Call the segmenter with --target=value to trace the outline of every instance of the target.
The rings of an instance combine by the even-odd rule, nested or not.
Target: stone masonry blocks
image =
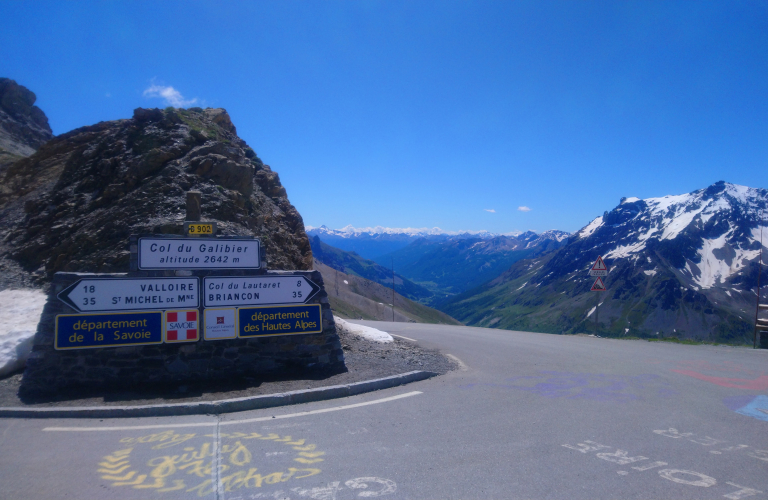
[[[322,305],[323,332],[315,334],[302,334],[208,341],[204,340],[188,343],[64,350],[54,350],[55,316],[62,314],[72,314],[77,312],[56,297],[57,293],[85,275],[78,273],[56,273],[48,299],[35,335],[33,350],[24,373],[21,389],[23,393],[49,393],[71,388],[86,387],[90,389],[146,388],[148,384],[178,384],[227,379],[246,376],[255,378],[304,369],[339,371],[345,370],[343,354],[320,273],[316,271],[292,271],[297,274],[302,274],[322,288],[310,302]],[[146,277],[152,273],[134,271],[119,277]],[[266,271],[259,274],[285,274],[279,271]]]

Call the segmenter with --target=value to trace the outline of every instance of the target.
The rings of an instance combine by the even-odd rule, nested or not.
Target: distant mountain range
[[[432,291],[436,297],[429,303],[437,305],[447,297],[473,288],[493,279],[506,270],[514,263],[520,260],[540,255],[560,247],[567,241],[569,233],[558,231],[548,231],[541,234],[528,232],[513,236],[497,235],[486,239],[474,237],[460,237],[452,236],[442,240],[420,238],[403,248],[391,253],[372,259],[383,265],[394,265],[397,272],[418,284]]]
[[[674,336],[718,341],[751,342],[754,319],[758,267],[757,260],[761,247],[758,213],[768,207],[768,191],[721,182],[687,194],[646,199],[624,198],[617,207],[597,218],[567,240],[562,248],[536,258],[520,261],[492,281],[452,298],[439,308],[457,319],[471,325],[559,333],[591,331],[597,297],[600,293],[599,329],[602,333],[617,336]],[[611,269],[605,280],[608,292],[589,292],[593,279],[587,275],[590,267],[600,254]],[[768,274],[764,267],[761,284],[768,285]]]
[[[314,258],[319,262],[346,275],[358,276],[387,287],[391,288],[394,279],[396,292],[409,299],[425,303],[429,302],[434,294],[429,290],[412,282],[398,274],[393,275],[391,267],[383,266],[371,260],[366,259],[353,252],[344,251],[322,242],[317,235],[309,237]]]
[[[326,243],[342,250],[353,251],[364,258],[371,259],[390,253],[405,247],[416,240],[424,238],[430,241],[444,241],[448,239],[488,239],[500,236],[518,236],[521,232],[515,232],[500,234],[483,231],[445,231],[439,228],[389,228],[380,226],[363,228],[356,228],[350,225],[340,229],[331,229],[324,225],[318,227],[306,226],[305,230],[310,237],[318,236]]]
[[[322,225],[321,228],[307,228],[315,257],[328,266],[367,278],[378,283],[391,286],[393,261],[396,272],[397,291],[410,298],[435,307],[447,298],[493,279],[518,260],[538,255],[560,247],[569,238],[569,233],[553,230],[540,234],[529,232],[506,235],[494,234],[486,231],[445,232],[438,229],[394,229],[381,227],[360,229],[349,226],[340,230],[332,230]],[[376,255],[367,260],[358,253],[357,248],[366,248],[370,254],[377,254],[387,248],[397,248],[393,252]]]

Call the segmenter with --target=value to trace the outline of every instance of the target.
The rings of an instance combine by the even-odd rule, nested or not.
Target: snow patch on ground
[[[580,238],[586,238],[593,234],[596,229],[601,225],[604,217],[600,216],[596,218],[580,231],[577,233]]]
[[[633,254],[637,254],[646,248],[646,241],[657,232],[657,227],[652,227],[644,234],[638,237],[637,241],[633,244],[620,246],[612,250],[605,255],[604,259],[617,259],[626,258]]]
[[[648,276],[653,276],[657,273],[656,269],[652,269],[654,270],[646,270],[642,271]]]
[[[629,197],[620,203],[623,204],[636,202],[641,200],[640,199],[636,197]]]
[[[595,311],[597,306],[593,306],[589,311],[586,316],[588,319]]]
[[[754,197],[756,195],[751,192],[756,191],[754,188],[750,188],[746,186],[727,183],[726,186],[726,192],[733,197],[739,201],[740,203],[747,204],[750,197]]]
[[[768,236],[768,226],[759,226],[752,229],[751,233],[752,239],[757,241],[761,243],[764,247],[767,244],[763,241],[761,241],[761,235],[765,241]]]
[[[519,290],[523,288],[527,285],[528,282],[525,282],[522,286],[515,290]]]
[[[699,265],[701,272],[700,277],[694,277],[694,281],[703,289],[711,288],[719,283],[723,283],[732,275],[740,271],[745,262],[758,258],[759,250],[745,250],[738,248],[734,249],[736,255],[732,260],[730,265],[724,260],[719,259],[715,256],[713,250],[722,249],[728,244],[727,239],[730,233],[726,233],[715,239],[703,239],[703,247],[697,251],[701,257],[701,261]]]
[[[699,208],[701,209],[688,211],[680,211],[683,213],[677,213],[666,226],[660,238],[661,240],[674,239],[685,229],[686,229],[693,220],[704,208]]]
[[[0,377],[4,376],[17,370],[24,366],[31,350],[34,336],[45,304],[48,296],[39,290],[2,290],[0,294]]]
[[[726,234],[722,234],[719,238],[713,239],[703,239],[703,247],[698,252],[701,257],[701,261],[698,266],[701,271],[699,278],[694,277],[694,281],[704,289],[708,289],[722,281],[730,275],[730,266],[723,260],[718,259],[713,255],[713,250],[723,248],[726,243]]]
[[[393,337],[387,333],[371,327],[350,323],[334,315],[334,320],[338,328],[341,328],[351,333],[362,337],[368,340],[383,343],[388,343],[394,341]]]

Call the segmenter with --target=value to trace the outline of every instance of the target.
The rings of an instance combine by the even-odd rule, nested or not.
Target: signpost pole
[[[604,277],[608,275],[608,269],[603,260],[601,255],[597,258],[588,275],[597,277],[590,291],[597,292],[602,292],[607,291],[601,277]],[[597,337],[599,329],[599,311],[600,299],[599,294],[596,297],[596,302],[594,311],[595,313],[595,320],[594,333]]]
[[[395,280],[394,265],[394,261],[392,257],[392,269],[393,277],[392,292],[393,296],[392,309],[392,322],[395,322]]]
[[[753,334],[753,349],[757,348],[757,330],[759,316],[760,304],[760,278],[762,270],[762,249],[763,245],[762,226],[762,210],[760,210],[758,218],[758,223],[760,226],[760,251],[758,263],[757,284],[756,310],[755,321],[755,326]]]
[[[600,300],[599,294],[596,294],[595,318],[595,334],[597,337],[598,333],[598,325],[599,305],[599,298]]]
[[[186,221],[191,221],[195,222],[201,220],[201,192],[197,191],[188,191],[186,194]]]

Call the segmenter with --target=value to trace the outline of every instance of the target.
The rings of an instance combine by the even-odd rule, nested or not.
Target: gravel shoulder
[[[223,381],[159,387],[146,391],[92,392],[82,390],[59,394],[53,397],[32,399],[21,398],[17,395],[23,374],[18,373],[0,380],[0,407],[49,407],[130,406],[211,401],[271,394],[345,384],[380,378],[416,370],[427,371],[442,374],[458,368],[457,363],[436,350],[422,348],[416,343],[397,338],[391,343],[377,343],[339,329],[339,335],[344,352],[347,371],[339,373],[324,373],[310,372],[295,374],[285,374],[261,380],[249,378],[232,381]]]

